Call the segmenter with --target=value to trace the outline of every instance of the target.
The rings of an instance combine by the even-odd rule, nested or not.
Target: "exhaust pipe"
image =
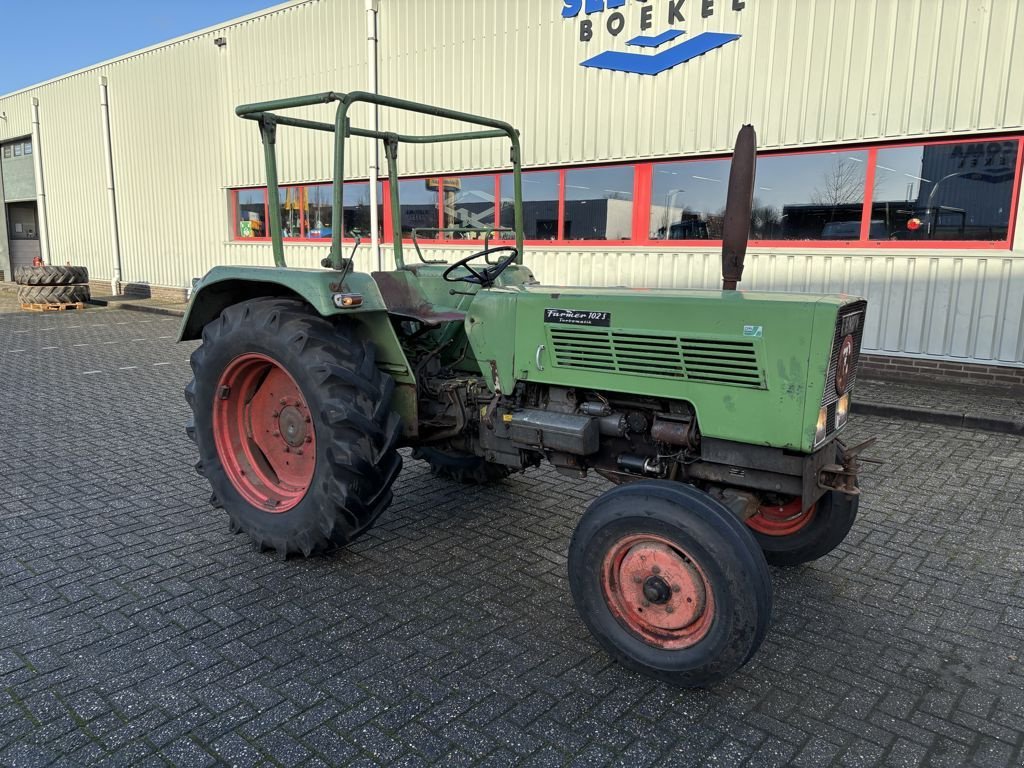
[[[738,134],[731,163],[723,230],[722,258],[723,290],[736,290],[737,283],[741,280],[748,240],[751,218],[756,162],[756,134],[752,125],[747,124],[742,127]]]

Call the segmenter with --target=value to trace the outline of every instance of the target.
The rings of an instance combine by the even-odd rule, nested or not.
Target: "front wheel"
[[[588,509],[577,526],[569,550],[569,579],[575,606],[589,630],[610,655],[626,667],[682,687],[705,687],[720,681],[744,665],[758,649],[766,633],[771,614],[772,586],[766,562],[748,530],[724,505],[693,487],[666,481],[641,481],[616,488],[600,496]]]
[[[830,490],[804,512],[799,497],[780,503],[760,505],[757,513],[746,519],[747,526],[751,529],[769,564],[782,567],[798,565],[818,559],[835,549],[846,538],[855,520],[859,506],[859,498]]]
[[[193,423],[188,432],[199,448],[198,471],[209,481],[216,499],[229,515],[233,529],[247,533],[259,548],[273,548],[281,557],[296,552],[304,555],[353,540],[391,503],[391,486],[402,465],[396,447],[400,426],[398,416],[389,409],[394,381],[376,367],[373,345],[356,338],[347,327],[333,324],[293,299],[255,299],[229,307],[203,330],[203,344],[190,356],[194,377],[184,392],[193,412]]]

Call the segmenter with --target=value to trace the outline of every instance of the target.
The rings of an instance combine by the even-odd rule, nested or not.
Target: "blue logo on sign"
[[[605,51],[582,61],[582,66],[636,74],[655,75],[723,46],[740,38],[740,34],[711,32],[705,32],[655,52]],[[562,0],[564,6],[561,13],[563,18],[576,18],[582,11],[586,16],[613,10],[602,22],[582,18],[579,23],[580,42],[590,42],[602,25],[607,34],[613,38],[622,33],[626,26],[626,19],[622,12],[615,10],[626,5],[627,0]],[[686,34],[684,30],[671,26],[686,21],[683,13],[685,0],[669,0],[660,10],[667,11],[663,20],[671,27],[657,35],[640,34],[626,41],[626,45],[646,49],[658,49]],[[646,0],[638,0],[642,5],[639,13],[640,31],[645,32],[654,26],[655,5]],[[708,18],[715,13],[715,0],[700,0],[699,7],[702,18]],[[732,11],[741,11],[745,6],[745,0],[730,0]],[[729,0],[719,0],[720,5],[725,5]]]

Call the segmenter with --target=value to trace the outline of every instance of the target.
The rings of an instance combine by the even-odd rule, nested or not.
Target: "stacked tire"
[[[18,267],[15,273],[15,281],[18,286],[18,298],[21,304],[70,304],[90,301],[88,269],[82,266],[45,265],[36,267]]]

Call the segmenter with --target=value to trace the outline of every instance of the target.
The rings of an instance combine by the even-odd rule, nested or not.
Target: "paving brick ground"
[[[576,518],[604,484],[572,481],[537,470],[488,489],[467,489],[434,479],[411,459],[397,485],[395,504],[372,532],[349,550],[316,560],[279,562],[229,533],[223,514],[211,509],[184,430],[188,345],[173,344],[177,320],[114,310],[0,316],[0,407],[8,417],[0,454],[0,765],[494,765],[937,765],[1021,765],[1024,742],[1024,441],[1018,437],[862,417],[850,426],[854,436],[880,435],[875,455],[888,462],[866,478],[862,514],[844,546],[816,564],[789,571],[773,570],[777,601],[773,625],[758,657],[728,682],[710,691],[676,691],[611,665],[574,614],[566,583],[565,551]]]

